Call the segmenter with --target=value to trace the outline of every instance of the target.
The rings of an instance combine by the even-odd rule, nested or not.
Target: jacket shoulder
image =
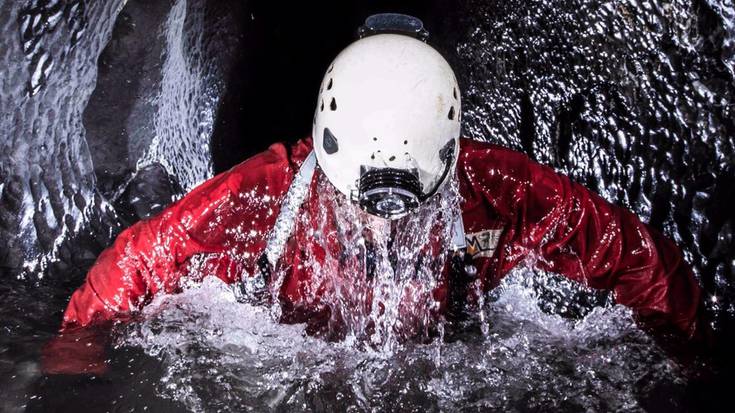
[[[265,165],[276,164],[281,164],[285,162],[298,165],[308,156],[312,148],[312,139],[309,137],[298,140],[294,143],[277,142],[270,145],[266,150],[254,155],[234,166],[230,171],[240,171],[245,168],[249,168],[253,164]]]
[[[463,171],[469,169],[493,170],[499,172],[509,175],[525,174],[530,164],[536,163],[525,154],[521,152],[495,144],[484,141],[466,138],[460,138],[460,154],[458,160],[458,170]]]
[[[228,185],[233,190],[243,189],[247,186],[254,190],[253,186],[263,182],[274,183],[288,183],[286,177],[292,175],[310,152],[312,147],[310,138],[304,138],[292,144],[282,142],[274,143],[267,149],[245,160],[224,173]]]

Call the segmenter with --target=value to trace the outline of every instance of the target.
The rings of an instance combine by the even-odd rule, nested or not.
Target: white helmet
[[[388,218],[396,218],[404,215],[438,190],[452,173],[458,154],[458,140],[460,133],[460,96],[457,80],[447,61],[434,49],[421,40],[404,34],[378,32],[353,43],[340,53],[329,67],[320,87],[312,134],[318,163],[330,181],[337,189],[371,213]]]

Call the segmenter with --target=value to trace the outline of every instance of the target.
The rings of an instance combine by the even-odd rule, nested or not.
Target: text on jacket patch
[[[467,252],[474,258],[486,257],[487,258],[492,257],[496,249],[501,235],[503,231],[502,229],[495,229],[493,230],[485,230],[473,233],[466,234]]]

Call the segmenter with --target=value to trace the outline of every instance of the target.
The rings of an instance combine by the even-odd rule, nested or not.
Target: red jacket
[[[612,290],[616,301],[633,309],[639,317],[652,325],[672,327],[688,336],[694,335],[700,289],[680,251],[674,244],[626,210],[610,204],[599,196],[520,153],[486,143],[463,139],[457,169],[465,230],[475,249],[475,264],[485,290],[491,289],[531,251],[541,257],[537,265],[597,289]],[[290,148],[278,144],[204,183],[154,218],[137,223],[120,234],[113,246],[103,252],[88,274],[86,281],[73,295],[64,316],[62,329],[125,317],[148,303],[156,294],[176,292],[194,264],[230,284],[238,281],[242,274],[256,274],[258,259],[265,246],[265,239],[278,214],[280,202],[301,162],[311,150],[311,139],[305,139]],[[283,307],[308,315],[309,308],[300,308],[303,283],[311,276],[298,265],[291,265],[282,287],[280,297]],[[299,254],[290,254],[283,257],[290,264],[298,264]],[[310,239],[298,239],[296,245],[311,249]],[[287,320],[305,321],[297,316]]]

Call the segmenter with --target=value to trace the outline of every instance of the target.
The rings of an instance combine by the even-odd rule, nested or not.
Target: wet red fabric
[[[632,308],[648,325],[672,328],[688,336],[695,333],[700,289],[678,247],[625,209],[612,205],[597,195],[520,153],[483,142],[461,139],[461,150],[457,167],[464,223],[485,290],[493,288],[514,267],[528,257],[536,257],[536,265],[596,288],[613,291],[616,302]],[[85,282],[73,295],[64,316],[62,330],[122,318],[142,308],[157,294],[174,293],[196,273],[214,274],[229,284],[238,281],[243,274],[255,274],[257,260],[264,249],[266,235],[275,222],[281,201],[299,165],[311,150],[311,139],[305,139],[290,147],[278,144],[204,183],[154,218],[137,223],[120,234],[113,246],[102,253],[89,273]],[[292,269],[283,284],[282,297],[284,308],[296,308],[307,275],[298,270],[299,254],[283,256]],[[320,250],[310,238],[293,240],[305,249]],[[194,265],[207,271],[190,271]]]

